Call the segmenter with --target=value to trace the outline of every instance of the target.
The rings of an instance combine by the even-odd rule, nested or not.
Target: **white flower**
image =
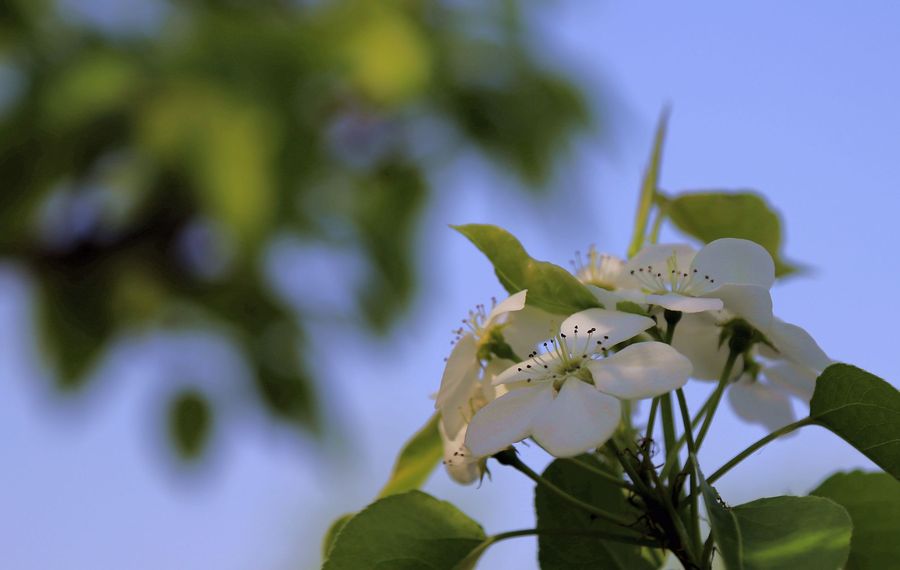
[[[469,423],[465,444],[477,457],[489,456],[529,436],[550,453],[558,457],[573,456],[603,444],[613,433],[621,418],[620,400],[648,398],[682,387],[691,371],[690,361],[668,345],[657,342],[639,342],[606,357],[609,349],[634,337],[655,324],[652,320],[642,316],[602,309],[590,309],[572,315],[561,324],[559,336],[544,344],[546,350],[543,354],[531,353],[528,360],[512,366],[494,379],[493,384],[507,384],[511,390],[478,411]]]
[[[749,240],[726,238],[710,242],[698,252],[688,245],[648,245],[626,263],[626,269],[636,285],[646,292],[646,302],[674,311],[693,313],[718,310],[725,308],[742,317],[761,330],[770,327],[772,319],[772,304],[769,290],[774,282],[774,263],[769,253],[759,245]]]
[[[584,284],[596,286],[608,290],[615,290],[623,287],[626,283],[625,261],[614,255],[597,252],[595,246],[591,245],[588,250],[586,258],[582,258],[580,252],[576,252],[575,257],[572,263],[576,277]]]
[[[776,349],[758,343],[748,354],[752,362],[745,363],[743,354],[736,360],[728,390],[728,399],[737,415],[748,421],[761,424],[773,431],[796,420],[790,396],[808,403],[812,396],[816,378],[831,362],[812,337],[800,327],[774,318],[769,328],[761,331]],[[729,352],[728,343],[719,344],[721,325],[732,317],[726,311],[710,313],[684,315],[677,326],[672,345],[691,360],[694,371],[692,377],[702,380],[717,380],[721,374]]]
[[[464,323],[468,330],[460,328],[454,349],[447,361],[435,405],[441,415],[439,429],[444,445],[444,464],[449,475],[459,483],[468,484],[480,479],[484,472],[485,460],[472,455],[464,445],[468,423],[479,409],[507,391],[504,385],[495,386],[490,382],[497,374],[508,367],[512,361],[485,354],[483,349],[498,341],[498,332],[502,332],[502,340],[515,354],[529,354],[538,341],[546,338],[550,331],[557,329],[560,318],[535,308],[525,306],[526,292],[522,291],[495,305],[488,314],[482,305],[470,312]]]
[[[523,310],[527,291],[521,291],[494,306],[488,314],[482,305],[470,312],[463,324],[470,330],[460,329],[460,335],[447,361],[434,407],[440,412],[444,429],[451,438],[455,438],[472,414],[470,401],[477,390],[481,371],[481,361],[478,354],[481,344],[489,340],[493,327],[502,324],[508,313]]]

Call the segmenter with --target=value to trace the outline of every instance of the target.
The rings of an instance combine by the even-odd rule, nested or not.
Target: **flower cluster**
[[[568,315],[553,315],[527,305],[528,291],[521,291],[487,310],[480,306],[465,320],[446,365],[436,403],[445,445],[445,465],[453,478],[464,484],[480,479],[486,458],[529,437],[555,457],[571,457],[601,446],[616,432],[623,420],[623,401],[658,397],[680,388],[689,380],[720,380],[737,415],[776,430],[794,420],[791,395],[809,402],[816,378],[831,361],[803,329],[774,317],[770,289],[775,279],[775,265],[768,251],[749,240],[727,238],[713,241],[698,251],[687,245],[648,245],[627,261],[590,249],[585,259],[579,255],[574,265],[574,275],[596,296],[597,306]]]

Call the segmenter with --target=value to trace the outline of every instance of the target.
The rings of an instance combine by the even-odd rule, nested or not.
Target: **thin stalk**
[[[624,455],[624,454],[612,438],[605,444],[611,449],[630,478],[638,493],[643,496],[653,495],[653,491],[647,485]]]
[[[762,438],[741,452],[713,473],[708,479],[708,483],[712,484],[714,482],[756,451],[775,439],[792,432],[800,428],[815,423],[812,418],[808,417],[783,427]]]
[[[711,398],[711,402],[704,421],[697,437],[695,446],[698,452],[711,425],[711,424],[718,406],[720,402],[725,388],[731,377],[733,368],[736,360],[739,355],[736,351],[730,351],[728,357],[718,384]]]
[[[657,413],[659,406],[659,397],[655,397],[652,401],[649,415],[645,433],[645,439],[648,440],[652,439],[655,421]]]
[[[701,567],[705,570],[711,570],[712,566],[712,559],[714,543],[713,537],[711,531],[704,544],[703,549],[701,556]]]
[[[515,456],[507,459],[507,464],[518,470],[538,484],[543,486],[564,500],[575,506],[608,522],[622,526],[630,530],[634,522],[633,520],[629,520],[585,502],[570,494],[538,474],[531,469]]]
[[[656,548],[660,548],[658,542],[652,540],[621,535],[614,533],[593,530],[577,529],[542,529],[534,528],[503,532],[488,537],[455,566],[455,568],[473,568],[475,563],[486,550],[492,545],[505,540],[519,537],[540,535],[549,536],[577,536],[588,537]]]
[[[675,473],[679,471],[679,463],[680,463],[676,446],[676,439],[674,423],[673,405],[670,394],[667,393],[661,396],[660,402],[663,433],[667,459],[666,468],[671,463],[670,473]],[[669,481],[670,485],[674,483],[674,478],[670,476]]]
[[[608,482],[632,491],[636,490],[633,485],[607,472],[597,468],[575,457],[564,458],[564,459],[573,463],[597,476],[602,478]]]
[[[690,490],[691,504],[690,519],[692,524],[691,531],[695,551],[699,552],[701,549],[701,537],[699,508],[697,464],[695,452],[695,448],[690,417],[685,396],[682,389],[678,388],[676,392],[684,426],[684,430],[689,452],[689,458],[686,467],[690,466]]]

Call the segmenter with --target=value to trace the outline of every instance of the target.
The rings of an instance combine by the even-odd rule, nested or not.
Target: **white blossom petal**
[[[439,422],[439,430],[443,445],[444,452],[443,463],[450,477],[460,484],[467,485],[480,480],[483,470],[482,462],[473,456],[470,451],[465,445],[466,428],[465,427],[454,437],[448,437],[443,425]]]
[[[485,328],[489,327],[495,319],[507,313],[521,310],[525,307],[527,290],[523,290],[512,295],[493,307],[485,320],[484,325]]]
[[[741,380],[729,386],[728,391],[728,398],[736,414],[743,419],[750,422],[762,424],[771,431],[777,430],[795,421],[795,415],[788,395],[770,385],[761,384],[757,381]]]
[[[802,366],[785,360],[781,360],[764,368],[763,373],[767,380],[787,390],[802,399],[808,404],[811,399],[816,385],[817,373],[811,369]]]
[[[538,415],[543,414],[553,400],[552,385],[547,384],[513,390],[493,401],[477,412],[470,422],[465,439],[466,445],[477,458],[492,455],[521,440],[530,435],[532,423]]]
[[[543,353],[538,358],[534,358],[512,365],[493,378],[492,384],[496,385],[503,384],[510,384],[518,382],[525,382],[529,380],[540,380],[541,378],[550,374],[545,370],[551,370],[561,361],[561,357],[555,353]]]
[[[477,358],[477,344],[472,334],[465,334],[456,344],[447,361],[441,381],[435,404],[435,408],[440,411],[442,418],[445,423],[448,434],[455,435],[464,423],[469,400],[472,396],[478,381],[479,365]]]
[[[648,317],[612,310],[595,308],[585,310],[572,315],[563,322],[560,328],[561,333],[566,335],[569,343],[576,343],[571,346],[577,346],[578,341],[587,343],[588,330],[595,329],[590,340],[595,345],[590,347],[584,346],[590,352],[596,352],[596,342],[600,342],[604,348],[608,348],[633,337],[656,324]],[[579,334],[574,333],[577,325]],[[580,346],[577,351],[582,351]]]
[[[587,284],[586,286],[603,305],[607,310],[615,310],[619,302],[631,302],[640,305],[647,305],[646,294],[637,289],[625,289],[609,290],[593,285]]]
[[[699,380],[719,380],[725,365],[729,353],[728,342],[718,345],[721,329],[712,313],[684,314],[676,326],[672,342],[672,346],[691,361],[693,368],[692,377]],[[743,357],[736,359],[731,380],[737,378],[743,368]]]
[[[675,293],[669,293],[665,294],[654,294],[646,295],[646,302],[674,311],[679,311],[685,313],[696,313],[710,311],[721,310],[724,305],[723,301],[717,298],[697,297],[688,296]]]
[[[654,397],[674,390],[684,385],[691,373],[692,368],[691,361],[669,345],[659,342],[641,342],[629,346],[605,359],[588,362],[587,366],[591,372],[596,388],[605,393],[626,400]]]
[[[556,334],[564,317],[530,306],[526,306],[521,310],[510,314],[502,330],[504,339],[518,356],[524,357],[533,350],[540,342],[552,337]]]
[[[690,266],[697,252],[692,246],[685,244],[658,244],[646,246],[627,262],[625,266],[625,274],[630,275],[632,270],[636,272],[647,268],[648,266],[660,271],[667,269],[670,260],[674,256],[677,267],[684,271]]]
[[[708,296],[721,299],[724,303],[726,309],[745,319],[753,326],[766,334],[771,330],[774,317],[772,313],[772,301],[769,289],[758,285],[726,284],[707,294]]]
[[[535,418],[531,434],[534,440],[549,453],[557,457],[571,457],[602,445],[612,436],[621,419],[621,404],[618,399],[601,393],[588,384],[575,379],[569,379],[563,385],[558,395],[541,412],[539,416]]]
[[[820,373],[832,362],[811,336],[801,327],[775,319],[769,332],[769,337],[779,352],[781,356]]]
[[[691,270],[697,269],[696,275],[711,277],[713,286],[727,283],[754,285],[769,289],[775,281],[775,267],[771,256],[765,248],[749,240],[730,238],[723,238],[711,242],[702,248],[693,259]],[[700,282],[706,283],[705,279],[701,278]]]

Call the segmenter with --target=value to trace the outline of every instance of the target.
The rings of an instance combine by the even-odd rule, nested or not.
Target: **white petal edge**
[[[780,387],[790,392],[800,398],[809,403],[814,393],[817,377],[817,373],[811,369],[802,366],[788,361],[783,360],[767,366],[762,370],[767,380]]]
[[[686,270],[691,264],[697,252],[692,246],[685,244],[657,244],[645,246],[625,264],[625,274],[630,276],[632,271],[636,271],[651,266],[660,270],[667,268],[669,260],[674,256],[679,269]]]
[[[701,312],[721,310],[724,305],[723,301],[717,298],[697,297],[688,296],[675,293],[669,293],[667,294],[651,294],[646,296],[646,302],[652,304],[674,311],[679,311],[685,313],[697,313]]]
[[[714,281],[713,285],[729,283],[755,285],[769,289],[775,281],[775,268],[773,259],[766,249],[754,242],[746,239],[722,238],[709,243],[700,250],[693,259],[691,270],[697,269],[696,275],[709,275]]]
[[[522,290],[512,295],[498,304],[494,306],[488,315],[485,321],[485,327],[490,326],[494,320],[506,313],[522,310],[525,306],[527,290]]]
[[[745,319],[756,328],[768,335],[772,328],[773,320],[771,294],[767,288],[756,285],[726,284],[711,292],[707,296],[721,299],[724,303],[726,309]]]
[[[608,348],[633,337],[656,324],[652,319],[639,315],[612,310],[595,308],[586,310],[573,314],[564,321],[560,328],[561,333],[565,334],[570,345],[582,350],[578,343],[585,343],[585,352],[596,352],[597,342],[601,342],[603,348]],[[590,340],[592,346],[588,346],[587,330],[596,329]],[[576,325],[578,329],[578,335],[574,334]]]
[[[769,332],[770,339],[783,357],[820,373],[832,362],[829,358],[807,331],[796,325],[784,322],[776,318]]]
[[[463,411],[472,395],[478,381],[479,365],[477,358],[477,344],[472,334],[465,334],[456,344],[447,361],[442,377],[440,386],[435,403],[435,407],[440,413],[446,424],[448,434],[455,435],[465,420]]]
[[[598,390],[624,400],[648,398],[664,394],[683,386],[691,374],[692,366],[691,361],[669,345],[659,342],[641,342],[629,346],[615,354],[602,360],[594,361],[587,364]]]
[[[490,456],[521,440],[530,435],[531,427],[535,418],[544,412],[553,400],[551,384],[513,390],[495,400],[477,412],[470,422],[465,439],[466,445],[476,457]]]
[[[482,474],[482,468],[481,461],[473,457],[468,449],[464,444],[466,429],[462,429],[455,437],[448,437],[441,422],[439,424],[439,431],[443,444],[443,464],[449,476],[458,483],[465,485],[469,485],[480,479]]]
[[[569,379],[563,385],[559,393],[534,421],[531,435],[536,442],[549,453],[556,457],[571,457],[602,445],[612,436],[621,419],[621,404],[618,399],[601,393],[589,385],[576,379]]]
[[[742,380],[730,385],[728,389],[728,397],[732,407],[739,417],[749,422],[764,425],[769,431],[774,431],[795,421],[795,416],[788,394],[772,386],[746,380]]]

